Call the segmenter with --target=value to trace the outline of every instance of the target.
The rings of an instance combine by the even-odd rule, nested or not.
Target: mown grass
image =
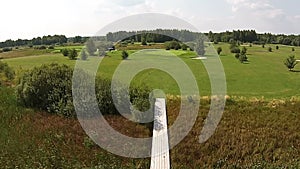
[[[229,45],[221,43],[214,47],[222,47],[223,51],[220,57],[225,70],[227,82],[228,95],[233,96],[241,96],[249,98],[255,97],[259,98],[263,97],[268,99],[279,98],[289,98],[293,96],[300,96],[300,72],[296,72],[300,70],[300,65],[296,65],[295,72],[289,72],[283,63],[286,57],[293,54],[298,59],[300,59],[300,47],[294,47],[296,52],[292,52],[292,47],[288,46],[279,45],[279,50],[275,50],[275,45],[266,45],[264,49],[259,45],[247,46],[249,62],[245,64],[241,64],[229,51]],[[153,88],[160,88],[168,94],[172,94],[176,95],[180,93],[177,85],[174,79],[164,72],[155,69],[151,69],[139,73],[135,78],[133,83],[139,83],[143,82]],[[76,61],[72,61],[58,53],[51,53],[53,54],[35,55],[27,57],[8,59],[3,60],[16,69],[22,68],[27,69],[43,64],[55,62],[74,66]],[[169,51],[178,56],[188,65],[195,76],[202,96],[210,95],[210,82],[205,68],[200,60],[193,60],[190,58],[195,56],[195,52],[183,51]],[[115,70],[122,61],[120,51],[115,51],[108,53],[108,56],[103,59],[99,68],[98,75],[111,78]],[[268,52],[268,47],[272,46],[274,52]],[[137,50],[129,50],[130,55]],[[97,58],[88,58],[91,62]],[[164,83],[160,83],[162,79]],[[80,49],[79,45],[77,48]]]

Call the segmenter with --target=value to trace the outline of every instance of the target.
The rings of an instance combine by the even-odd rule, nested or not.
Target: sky
[[[0,28],[0,41],[11,39],[30,39],[34,37],[47,35],[62,34],[70,37],[78,35],[85,36],[91,36],[107,25],[119,19],[133,15],[147,13],[160,13],[175,16],[188,22],[195,26],[201,32],[206,32],[210,31],[217,32],[236,29],[254,29],[261,33],[268,32],[279,34],[279,33],[290,34],[300,34],[300,0],[2,0],[0,8],[1,23]]]

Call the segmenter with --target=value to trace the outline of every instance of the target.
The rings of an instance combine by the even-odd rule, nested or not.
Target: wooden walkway
[[[167,121],[166,106],[165,99],[159,98],[157,98],[155,104],[154,113],[154,117],[153,138],[152,143],[151,160],[151,164],[150,169],[170,169],[169,147],[168,135],[167,128]]]

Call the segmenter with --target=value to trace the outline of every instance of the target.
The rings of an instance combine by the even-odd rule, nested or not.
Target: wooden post
[[[151,164],[150,169],[170,169],[169,147],[168,135],[167,126],[167,121],[166,106],[165,99],[163,98],[157,98],[155,102],[154,115],[154,119],[153,136],[152,143],[151,160]]]

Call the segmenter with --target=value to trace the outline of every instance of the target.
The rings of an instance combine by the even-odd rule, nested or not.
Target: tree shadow
[[[300,73],[300,70],[291,70],[291,72],[298,73]]]

